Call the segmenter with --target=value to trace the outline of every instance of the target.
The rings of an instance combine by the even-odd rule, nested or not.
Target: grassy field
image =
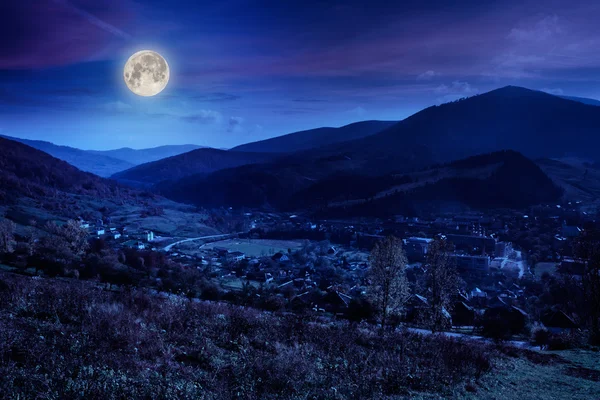
[[[528,360],[521,358],[511,358],[499,360],[495,371],[469,387],[470,392],[466,390],[461,393],[456,393],[456,398],[465,399],[539,400],[569,399],[596,400],[600,398],[600,353],[583,350],[540,352],[540,357],[532,357]]]
[[[278,252],[287,252],[289,248],[293,251],[301,247],[302,243],[299,241],[279,240],[257,239],[229,239],[207,244],[202,247],[204,249],[211,249],[217,247],[221,247],[226,248],[231,251],[239,251],[244,253],[248,256],[257,256],[274,254]]]
[[[163,206],[164,214],[160,216],[154,216],[140,217],[144,207],[134,206],[124,206],[115,210],[110,213],[113,223],[127,225],[142,229],[152,230],[156,233],[177,237],[194,237],[212,235],[222,233],[215,229],[205,225],[206,215],[194,212],[189,207],[175,203],[166,201],[159,205]]]
[[[225,289],[237,291],[242,289],[243,285],[245,282],[249,282],[250,285],[256,287],[256,288],[260,287],[260,283],[255,281],[249,281],[235,277],[226,277],[228,278],[223,278],[220,283],[221,283],[221,286]]]

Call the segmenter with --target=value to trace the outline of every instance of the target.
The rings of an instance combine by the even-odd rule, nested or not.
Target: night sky
[[[506,0],[502,1],[480,0],[339,1],[257,0],[183,1],[77,0],[1,0],[0,13],[0,134],[44,140],[85,149],[136,148],[189,143],[218,147],[226,147],[300,130],[324,126],[338,126],[365,119],[399,120],[427,106],[469,96],[510,84],[566,95],[600,98],[600,1]],[[143,48],[160,52],[171,66],[171,81],[163,92],[152,98],[140,98],[127,90],[121,76],[124,63],[130,55]]]

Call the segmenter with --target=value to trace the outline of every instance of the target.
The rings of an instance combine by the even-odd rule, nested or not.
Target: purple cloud
[[[6,1],[0,5],[0,14],[7,23],[0,24],[0,46],[3,50],[0,54],[0,69],[16,69],[39,68],[64,65],[94,59],[99,53],[130,36],[118,27],[124,25],[133,17],[127,1],[111,0],[100,2],[89,0],[70,1],[58,0],[41,0],[34,3]]]

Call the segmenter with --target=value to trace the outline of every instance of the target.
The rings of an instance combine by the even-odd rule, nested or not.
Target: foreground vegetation
[[[215,303],[193,302],[186,299],[153,297],[141,291],[115,292],[103,291],[92,284],[73,280],[30,278],[3,273],[0,277],[0,290],[3,301],[0,305],[0,392],[14,398],[207,398],[215,399],[324,398],[383,398],[409,394],[413,391],[450,393],[455,386],[466,380],[474,379],[491,370],[497,352],[488,345],[468,343],[436,336],[421,336],[403,332],[391,333],[382,338],[366,326],[306,319],[286,314],[273,314]]]
[[[507,387],[495,377],[513,376],[515,366],[532,373],[533,364],[544,364],[539,368],[555,368],[552,359],[534,352],[487,344],[467,342],[436,335],[424,336],[403,332],[394,332],[381,336],[368,325],[347,324],[323,319],[310,319],[288,314],[274,314],[217,303],[191,301],[178,297],[160,298],[138,290],[118,292],[103,291],[92,283],[60,278],[47,279],[0,273],[0,393],[7,398],[128,398],[285,399],[446,398],[494,397]],[[597,389],[598,371],[579,368],[568,379],[583,379],[588,385],[580,385],[581,398]]]

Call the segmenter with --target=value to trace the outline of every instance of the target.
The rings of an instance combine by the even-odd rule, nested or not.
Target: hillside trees
[[[398,238],[392,237],[387,237],[375,245],[370,257],[370,266],[371,296],[374,304],[380,312],[381,333],[385,330],[391,316],[397,316],[402,312],[409,296],[409,284],[405,272],[407,261],[401,242]]]
[[[71,220],[62,225],[51,222],[46,224],[45,229],[48,234],[40,239],[36,254],[38,260],[50,267],[55,267],[51,273],[58,273],[60,269],[65,268],[81,260],[84,256],[89,245],[87,240],[88,234],[86,230],[81,228],[77,221]]]
[[[590,328],[590,341],[594,344],[600,343],[600,232],[596,230],[587,231],[574,245],[574,251],[577,257],[584,260],[584,269],[581,281],[584,297],[584,303],[586,306],[586,313]]]
[[[458,288],[459,283],[458,276],[454,265],[451,259],[451,244],[443,236],[434,240],[429,247],[426,262],[426,284],[428,291],[427,295],[429,306],[428,312],[424,316],[425,322],[433,332],[440,331],[447,323],[452,307],[452,299]]]
[[[16,226],[12,221],[3,218],[0,222],[0,255],[13,252],[16,246],[16,242],[14,237],[14,233]]]

